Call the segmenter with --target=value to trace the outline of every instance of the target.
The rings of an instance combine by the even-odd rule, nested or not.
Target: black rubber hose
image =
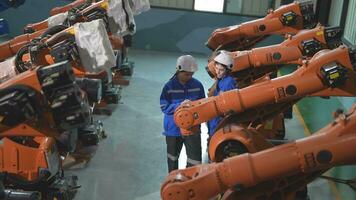
[[[82,17],[83,16],[87,17],[93,13],[97,12],[101,14],[102,16],[105,15],[106,11],[105,9],[96,7],[94,8],[93,8],[82,13]]]
[[[68,28],[67,26],[63,25],[56,25],[54,26],[49,28],[44,32],[41,34],[40,38],[43,38],[49,35],[53,35]]]
[[[46,45],[50,47],[56,44],[61,41],[65,40],[65,39],[73,37],[73,35],[67,32],[60,32],[59,34],[55,35],[56,36],[50,38],[46,41]]]
[[[28,53],[28,49],[30,45],[28,45],[30,44],[26,45],[20,48],[17,53],[15,57],[15,66],[18,72],[21,73],[22,73],[28,70],[28,68],[26,68],[24,63],[22,59],[24,54]]]

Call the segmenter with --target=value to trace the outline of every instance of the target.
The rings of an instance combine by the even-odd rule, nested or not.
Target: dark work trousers
[[[187,165],[185,166],[190,167],[196,165],[201,164],[202,160],[201,139],[201,135],[202,134],[198,133],[193,135],[187,136],[176,137],[172,136],[166,136],[167,152],[168,171],[170,172],[174,170],[178,169],[178,159],[184,142],[184,144],[186,149],[187,157]]]
[[[207,139],[207,148],[208,158],[208,162],[211,163],[211,161],[209,151],[210,142],[213,135],[209,135]]]

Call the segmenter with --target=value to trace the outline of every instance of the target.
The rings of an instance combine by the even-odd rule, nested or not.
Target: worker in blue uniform
[[[230,52],[229,52],[222,50],[223,51],[219,51],[218,55],[214,58],[215,64],[215,71],[217,79],[212,88],[211,87],[213,96],[216,96],[223,92],[237,88],[237,84],[235,80],[231,75],[230,72],[233,65],[233,60],[231,55]],[[210,139],[213,135],[215,132],[218,125],[222,119],[222,118],[223,117],[219,116],[208,122],[208,135],[209,133],[208,144],[209,144]]]
[[[164,115],[164,130],[163,134],[166,138],[168,170],[170,172],[178,168],[178,160],[183,144],[185,145],[187,156],[187,167],[201,164],[202,159],[200,126],[195,129],[195,133],[188,136],[182,136],[181,131],[174,121],[174,112],[177,107],[186,102],[200,99],[205,97],[204,89],[202,83],[193,77],[194,72],[196,72],[198,68],[196,60],[191,55],[184,55],[177,58],[176,72],[173,76],[164,86],[160,98],[160,107]]]

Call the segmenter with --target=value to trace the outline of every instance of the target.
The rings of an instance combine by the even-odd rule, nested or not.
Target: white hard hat
[[[229,70],[230,69],[233,67],[233,60],[231,55],[230,52],[224,50],[220,50],[222,51],[219,51],[218,55],[214,58],[214,61],[226,66]]]
[[[183,55],[178,58],[177,61],[176,69],[179,71],[196,72],[198,69],[197,63],[194,57],[190,55]]]

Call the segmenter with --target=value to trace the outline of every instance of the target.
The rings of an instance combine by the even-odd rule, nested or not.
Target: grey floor
[[[135,66],[134,73],[130,80],[130,85],[123,89],[121,103],[115,107],[112,116],[108,117],[99,117],[104,123],[108,138],[101,142],[96,154],[86,168],[71,171],[68,173],[75,173],[79,178],[79,182],[82,186],[76,198],[78,200],[98,200],[96,199],[109,200],[115,199],[122,200],[155,200],[160,199],[159,191],[161,183],[167,174],[165,147],[165,140],[161,133],[162,131],[162,120],[163,116],[159,108],[159,96],[164,83],[171,77],[175,70],[175,66],[176,58],[181,54],[170,53],[139,51],[130,51],[130,60],[135,61]],[[322,200],[334,199],[330,193],[329,186],[325,181],[318,180],[310,186],[311,196],[313,200],[324,199]],[[202,56],[196,56],[199,66],[199,70],[195,75],[198,79],[202,81],[206,90],[213,81],[209,78],[204,69],[206,65],[206,58]],[[303,137],[303,128],[296,118],[287,121],[287,129],[293,138]],[[184,166],[185,158],[180,159],[180,167]],[[206,155],[202,156],[206,161]],[[206,138],[206,133],[202,136]],[[205,143],[202,147],[206,147]]]

